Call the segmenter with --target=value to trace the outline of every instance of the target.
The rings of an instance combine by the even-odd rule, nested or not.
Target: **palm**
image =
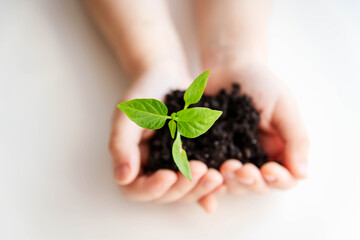
[[[190,161],[191,174],[194,181],[190,181],[180,173],[165,169],[161,169],[157,171],[149,176],[140,174],[141,167],[146,161],[149,150],[147,141],[153,131],[146,131],[138,126],[125,116],[125,114],[116,109],[113,124],[112,134],[110,138],[110,150],[114,160],[116,180],[120,185],[121,190],[129,198],[138,201],[154,201],[158,203],[165,203],[178,201],[183,202],[194,202],[199,200],[199,204],[203,206],[207,211],[214,207],[215,201],[213,196],[209,194],[222,184],[223,179],[220,173],[213,169],[208,169],[206,165],[199,161]],[[178,74],[164,75],[163,73],[147,74],[134,83],[125,94],[124,101],[136,98],[155,98],[162,100],[169,91],[177,89],[185,89],[190,83],[188,76],[179,76]],[[125,165],[125,172],[123,167]]]
[[[238,71],[233,71],[217,70],[213,71],[206,90],[210,94],[214,94],[223,88],[230,89],[233,82],[241,84],[241,92],[251,97],[256,108],[260,114],[260,130],[259,135],[262,146],[268,154],[271,161],[281,162],[287,169],[275,163],[265,164],[260,171],[263,176],[251,165],[245,164],[247,169],[242,168],[234,163],[226,163],[222,166],[223,172],[238,171],[238,176],[257,179],[257,182],[263,182],[262,190],[257,192],[262,192],[265,188],[264,175],[264,171],[273,175],[280,174],[276,179],[287,179],[281,183],[278,187],[294,185],[289,183],[292,177],[304,177],[302,170],[298,166],[298,158],[306,158],[307,144],[306,134],[297,111],[295,101],[281,81],[279,81],[269,69],[263,66],[257,66]],[[294,142],[302,143],[298,150],[294,148]],[[299,161],[306,161],[306,159],[302,159]],[[238,190],[239,187],[234,187]]]

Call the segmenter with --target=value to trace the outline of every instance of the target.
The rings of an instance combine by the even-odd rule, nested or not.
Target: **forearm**
[[[199,37],[199,44],[203,66],[207,69],[225,65],[238,68],[251,62],[257,62],[261,63],[265,62],[266,56],[266,34],[268,14],[272,1],[267,0],[197,0],[196,8]]]
[[[151,1],[143,0],[85,0],[87,6],[90,11],[92,16],[111,46],[114,50],[118,58],[123,65],[125,70],[130,77],[136,78],[144,72],[154,69],[165,69],[168,71],[186,71],[185,59],[181,45],[169,15],[165,0],[155,0]]]

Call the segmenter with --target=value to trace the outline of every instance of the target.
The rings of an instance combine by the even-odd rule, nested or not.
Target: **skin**
[[[271,72],[266,63],[266,33],[267,17],[271,3],[267,0],[227,0],[223,1],[213,0],[209,1],[199,0],[196,3],[197,18],[202,61],[204,69],[212,69],[206,92],[210,94],[216,93],[219,89],[224,88],[230,89],[233,82],[241,83],[241,91],[251,96],[256,108],[259,110],[261,119],[260,124],[260,140],[262,145],[272,161],[265,164],[259,169],[252,164],[242,164],[237,161],[229,160],[224,163],[220,169],[228,190],[235,194],[245,194],[249,192],[261,194],[266,193],[274,189],[287,189],[293,187],[299,179],[305,178],[307,174],[307,156],[309,143],[306,131],[294,99],[290,92],[280,80]]]
[[[211,75],[205,92],[212,95],[222,88],[230,88],[233,82],[240,82],[243,92],[251,96],[261,116],[260,129],[261,143],[273,161],[267,163],[259,169],[250,163],[242,165],[239,161],[229,159],[221,166],[220,170],[210,169],[202,162],[195,160],[190,160],[193,181],[187,180],[182,174],[169,170],[159,170],[149,176],[141,174],[141,166],[146,163],[147,155],[149,151],[147,142],[154,132],[139,127],[131,121],[119,110],[115,108],[109,146],[110,152],[113,158],[115,180],[123,194],[131,200],[145,202],[149,201],[160,204],[176,202],[183,203],[197,202],[208,213],[216,211],[217,207],[216,195],[228,192],[239,195],[251,192],[261,194],[266,193],[273,189],[287,189],[295,185],[298,179],[306,178],[308,142],[306,132],[294,100],[289,91],[266,66],[266,22],[271,0],[196,0],[195,5],[199,44],[201,53],[201,62],[204,70],[211,70]],[[190,76],[180,41],[169,14],[166,2],[162,0],[145,1],[141,0],[86,0],[85,2],[94,20],[110,44],[132,83],[125,95],[119,102],[139,98],[155,98],[161,100],[172,89],[185,89],[196,76]]]

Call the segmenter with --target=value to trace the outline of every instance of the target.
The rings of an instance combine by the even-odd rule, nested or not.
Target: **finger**
[[[178,200],[183,197],[194,188],[202,176],[206,173],[208,169],[206,165],[202,162],[201,161],[191,160],[190,163],[192,181],[189,180],[180,172],[177,173],[178,176],[177,181],[171,188],[168,192],[160,198],[155,200],[156,203],[167,203],[172,202]]]
[[[278,131],[285,144],[285,148],[283,158],[283,164],[292,174],[296,178],[305,178],[307,175],[307,162],[308,154],[309,142],[305,127],[302,121],[294,100],[290,97],[286,97],[282,96],[279,99],[275,107],[273,115],[273,124]]]
[[[217,208],[217,201],[215,195],[222,195],[226,193],[227,191],[227,187],[224,183],[218,186],[218,187],[208,194],[204,196],[198,200],[198,204],[202,207],[203,207],[206,212],[211,213],[215,212]]]
[[[138,145],[140,141],[142,133],[142,129],[129,119],[125,115],[125,114],[119,111],[115,113],[112,132],[110,139],[109,145],[109,149],[113,159],[114,163],[114,171],[115,179],[118,184],[123,185],[127,184],[131,182],[135,179],[139,172],[140,168],[140,151]]]
[[[281,157],[284,151],[284,144],[278,133],[275,131],[271,132],[261,132],[259,133],[259,137],[260,143],[264,150],[267,154],[271,162],[272,161],[278,161]]]
[[[230,193],[238,195],[242,195],[248,192],[248,190],[238,183],[237,179],[235,177],[235,172],[242,167],[242,163],[238,160],[234,159],[229,159],[231,160],[226,160],[220,167],[220,171],[224,179],[224,182],[228,188]]]
[[[143,129],[143,132],[141,137],[141,141],[146,141],[150,139],[152,138],[150,137],[153,137],[156,131],[148,129]]]
[[[239,184],[246,189],[252,192],[260,194],[267,193],[269,190],[259,170],[254,164],[250,163],[246,163],[240,168],[236,171],[235,172],[235,176]]]
[[[124,195],[128,198],[135,201],[151,201],[155,199],[160,197],[168,191],[172,185],[176,182],[177,178],[176,174],[174,171],[162,169],[157,171],[150,176],[142,176],[138,177],[135,181],[130,184],[125,186],[121,186],[121,189]]]
[[[279,189],[288,189],[292,187],[296,184],[296,180],[294,178],[286,168],[275,162],[268,162],[261,167],[260,171],[268,186]]]
[[[218,206],[218,203],[216,197],[212,194],[208,194],[210,195],[207,195],[198,200],[198,204],[208,213],[213,213],[217,210]]]
[[[202,197],[208,194],[214,190],[223,183],[223,179],[221,175],[217,170],[213,169],[209,169],[207,172],[201,179],[192,191],[191,191],[184,197],[179,200],[180,202],[185,203],[194,202],[198,200]]]
[[[218,186],[215,190],[208,194],[198,200],[198,204],[208,213],[212,213],[216,211],[218,207],[217,198],[216,200],[215,194],[218,195],[222,195],[226,193],[227,191],[227,186],[223,183],[222,185]]]
[[[216,188],[213,192],[214,194],[219,195],[223,195],[227,193],[228,189],[228,188],[223,182],[223,184]]]
[[[140,143],[138,146],[138,147],[140,151],[140,159],[141,165],[143,165],[147,164],[150,151],[150,147],[148,143]]]

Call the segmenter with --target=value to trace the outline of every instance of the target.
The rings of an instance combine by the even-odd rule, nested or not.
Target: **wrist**
[[[150,59],[147,61],[138,62],[132,66],[129,67],[133,70],[129,74],[130,79],[133,81],[137,81],[141,76],[153,73],[161,73],[164,75],[176,76],[176,75],[180,76],[184,76],[188,75],[188,68],[184,59],[177,58],[173,56],[164,57],[155,59]]]
[[[182,65],[182,64],[169,61],[170,62],[159,64],[155,62],[146,68],[139,72],[135,76],[131,78],[132,85],[142,85],[147,87],[163,89],[168,89],[172,90],[185,88],[190,80],[190,75],[187,67]]]
[[[257,48],[253,46],[245,47],[227,47],[221,46],[216,48],[211,51],[202,54],[202,65],[204,69],[211,70],[215,71],[220,69],[226,71],[231,72],[235,71],[238,72],[248,68],[250,66],[267,65],[267,60],[266,51],[265,47],[259,47]]]
[[[211,70],[211,75],[208,84],[207,92],[211,94],[215,94],[219,89],[224,88],[231,89],[232,84],[235,82],[241,83],[243,87],[246,82],[250,80],[249,75],[252,75],[252,73],[261,71],[268,68],[265,54],[257,53],[255,54],[254,52],[242,50],[238,52],[234,51],[231,55],[223,56],[216,56],[210,59],[213,61],[203,61],[203,70]]]

